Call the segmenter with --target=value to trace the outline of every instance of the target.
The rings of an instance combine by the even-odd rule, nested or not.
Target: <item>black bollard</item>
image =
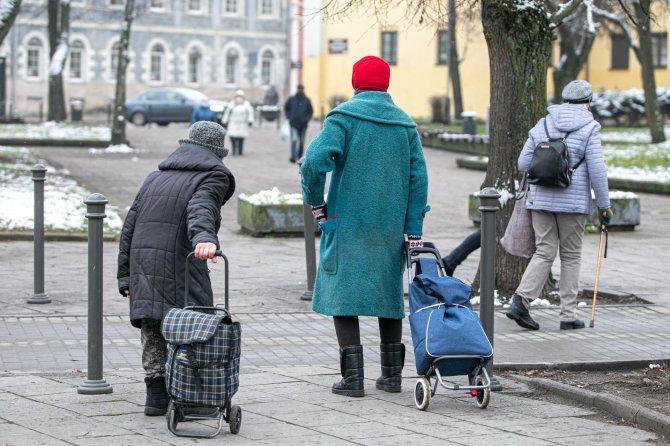
[[[44,277],[44,266],[45,262],[44,257],[44,185],[46,178],[46,173],[47,169],[42,164],[38,164],[30,168],[33,174],[34,190],[34,293],[26,302],[30,304],[44,304],[51,303],[51,300],[45,292]]]
[[[315,234],[314,227],[314,218],[311,211],[311,206],[304,202],[303,203],[304,233],[305,246],[307,281],[307,289],[300,298],[302,300],[312,300],[313,291],[314,287],[316,272]],[[298,162],[299,170],[304,160],[304,156]]]
[[[105,211],[105,206],[108,202],[103,195],[96,193],[89,196],[84,202],[87,206],[88,230],[88,377],[76,390],[81,394],[101,394],[112,393],[113,389],[103,378],[103,295],[102,291],[103,255],[103,220],[106,216]]]
[[[480,199],[481,225],[480,283],[480,317],[483,328],[492,346],[494,342],[494,320],[495,262],[496,228],[496,213],[499,209],[499,201],[500,195],[496,189],[488,187],[482,190],[478,195]],[[502,386],[493,375],[493,356],[487,366],[487,371],[491,380],[491,390],[496,391],[502,390]]]

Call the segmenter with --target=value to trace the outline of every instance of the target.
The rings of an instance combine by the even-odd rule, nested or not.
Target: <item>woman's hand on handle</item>
[[[194,256],[198,259],[202,260],[211,259],[214,264],[217,260],[215,254],[217,250],[217,246],[213,243],[206,242],[204,243],[198,243],[195,247],[194,252]]]

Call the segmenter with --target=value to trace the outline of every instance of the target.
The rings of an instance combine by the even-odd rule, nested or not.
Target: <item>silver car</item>
[[[220,122],[226,105],[223,101],[209,100],[206,95],[198,91],[185,88],[156,88],[141,93],[126,101],[126,119],[136,125],[141,126],[152,122],[165,127],[171,122],[189,122],[194,108],[200,106],[203,99],[207,99],[211,109],[216,112],[218,118]]]

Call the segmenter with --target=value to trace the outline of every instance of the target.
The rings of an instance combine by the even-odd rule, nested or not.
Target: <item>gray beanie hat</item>
[[[576,104],[583,104],[591,102],[593,95],[593,88],[586,80],[574,80],[567,84],[562,91],[562,98],[564,102]]]
[[[217,123],[209,121],[199,121],[190,126],[188,138],[179,140],[179,144],[194,144],[209,149],[220,158],[227,156],[229,149],[224,147],[224,142],[226,133],[223,127]]]

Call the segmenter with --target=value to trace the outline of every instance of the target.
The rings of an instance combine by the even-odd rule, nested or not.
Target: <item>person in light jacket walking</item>
[[[340,351],[342,380],[333,385],[332,393],[348,396],[364,396],[363,352],[361,343],[358,316],[377,316],[380,330],[381,375],[376,382],[377,388],[389,392],[400,392],[405,350],[401,340],[404,313],[403,282],[405,233],[415,246],[421,246],[422,229],[426,206],[428,182],[425,161],[415,123],[394,103],[388,93],[390,69],[387,63],[375,56],[366,56],[353,66],[352,83],[355,93],[349,101],[338,106],[327,115],[323,129],[308,147],[301,171],[304,202],[310,205],[322,232],[320,244],[320,260],[314,288],[312,307],[318,313],[333,316]],[[332,172],[326,203],[323,198],[327,172]]]
[[[190,265],[190,291],[188,299],[190,305],[212,306],[213,296],[206,260],[216,261],[214,254],[220,246],[217,236],[221,221],[221,208],[235,191],[235,178],[222,162],[229,150],[224,147],[225,131],[218,123],[199,121],[190,127],[188,139],[179,140],[179,147],[148,176],[138,193],[126,217],[120,238],[117,276],[119,292],[130,299],[130,319],[132,326],[141,329],[142,356],[147,392],[144,412],[148,417],[166,414],[169,398],[165,382],[165,367],[167,356],[167,344],[161,333],[161,320],[171,308],[183,308],[184,301],[185,262],[189,253],[194,250],[196,259]]]
[[[250,103],[246,99],[243,90],[237,90],[232,104],[224,113],[223,122],[227,128],[227,132],[230,138],[233,151],[233,155],[242,155],[244,140],[249,134],[249,128],[252,126],[254,118],[254,111]]]
[[[532,223],[535,234],[536,251],[533,255],[514,294],[506,315],[524,329],[539,330],[539,324],[531,318],[529,310],[530,302],[540,296],[556,256],[560,252],[561,267],[560,274],[560,329],[582,329],[586,324],[577,318],[576,312],[582,244],[586,219],[593,211],[591,188],[594,192],[601,224],[609,225],[612,215],[610,204],[606,168],[602,152],[600,136],[600,124],[595,121],[589,107],[593,94],[593,87],[585,80],[576,80],[569,83],[562,91],[563,104],[550,106],[546,117],[542,118],[531,130],[518,160],[518,168],[524,172],[529,169],[536,145],[542,140],[546,140],[545,123],[552,138],[562,137],[569,133],[566,139],[569,165],[576,166],[583,159],[572,175],[571,184],[566,188],[531,185],[526,198],[526,209],[531,210]]]

